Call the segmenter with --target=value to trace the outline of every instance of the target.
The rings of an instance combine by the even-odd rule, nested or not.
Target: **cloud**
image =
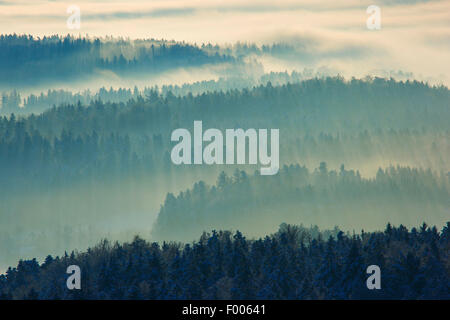
[[[156,18],[161,17],[179,16],[190,15],[194,14],[197,10],[194,8],[168,8],[166,9],[158,9],[146,11],[124,12],[116,12],[101,14],[91,14],[83,15],[84,19],[95,20],[100,20],[123,19],[138,19],[150,17]]]
[[[76,0],[68,2],[41,0],[18,0],[10,1],[0,0],[0,30],[4,33],[29,33],[39,35],[78,33],[99,36],[111,35],[134,38],[161,38],[200,43],[207,42],[223,44],[241,41],[262,43],[284,42],[294,44],[298,61],[294,65],[300,67],[306,64],[316,67],[324,66],[352,73],[362,73],[374,70],[403,70],[450,82],[450,2],[445,0],[380,0],[376,2],[381,8],[382,29],[378,31],[370,31],[366,29],[367,6],[374,4],[372,0],[321,1],[305,0],[227,0],[145,0],[113,1]],[[66,28],[67,8],[69,3],[77,4],[81,9],[81,29],[73,31]]]

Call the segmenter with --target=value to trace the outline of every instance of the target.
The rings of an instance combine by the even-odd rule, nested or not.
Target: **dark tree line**
[[[309,229],[299,226],[283,224],[275,234],[251,241],[238,231],[233,234],[227,231],[204,233],[200,239],[190,244],[173,243],[150,243],[137,237],[130,243],[111,243],[105,240],[84,252],[73,252],[60,257],[48,256],[41,265],[36,259],[20,261],[16,267],[8,269],[5,275],[0,275],[0,298],[5,299],[381,299],[450,299],[450,222],[440,232],[434,227],[428,227],[425,223],[419,228],[392,227],[389,223],[384,232],[362,232],[357,235],[345,234],[337,229],[320,233],[316,228]],[[66,267],[76,264],[82,269],[81,290],[69,291],[66,286]],[[381,290],[369,290],[366,286],[366,270],[369,265],[378,265],[381,270]]]

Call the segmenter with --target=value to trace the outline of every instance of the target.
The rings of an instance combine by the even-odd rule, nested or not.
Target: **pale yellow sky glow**
[[[195,0],[141,0],[119,1],[104,0],[100,1],[84,0],[73,1],[23,0],[0,0],[0,33],[32,34],[38,36],[69,33],[96,36],[110,35],[134,38],[160,38],[199,43],[208,42],[223,44],[241,41],[261,43],[299,41],[306,41],[311,54],[318,57],[295,65],[287,65],[273,61],[264,65],[267,71],[310,67],[317,68],[323,66],[337,70],[345,76],[360,76],[380,70],[401,70],[413,73],[416,78],[436,83],[450,84],[450,1],[390,0],[374,1],[356,0],[341,1],[283,0],[274,1],[256,0],[249,1]],[[371,31],[366,28],[367,13],[365,8],[376,3],[381,9],[381,30]],[[72,4],[81,7],[81,30],[71,30],[66,27],[67,7]]]

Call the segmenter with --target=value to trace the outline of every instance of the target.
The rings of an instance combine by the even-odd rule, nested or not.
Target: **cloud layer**
[[[103,36],[110,35],[134,38],[161,38],[200,43],[209,42],[222,44],[242,41],[262,43],[279,42],[302,43],[306,48],[297,63],[283,65],[282,61],[266,64],[267,70],[274,68],[282,69],[324,66],[335,69],[344,74],[357,76],[381,70],[402,70],[412,72],[417,78],[450,85],[450,1],[392,0],[376,1],[381,9],[381,30],[371,31],[366,28],[367,13],[366,8],[373,2],[364,0],[330,1],[280,0],[276,2],[265,0],[240,1],[207,0],[157,0],[151,1],[139,0],[121,1],[103,0],[99,1],[85,0],[76,0],[72,3],[44,0],[2,0],[0,4],[0,30],[4,33],[27,33],[39,36],[53,34],[88,34],[92,36]],[[69,30],[65,24],[69,14],[65,13],[70,4],[78,5],[81,10],[81,30]]]

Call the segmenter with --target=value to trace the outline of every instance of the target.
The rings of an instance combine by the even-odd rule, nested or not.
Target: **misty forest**
[[[396,71],[396,77],[345,78],[325,70],[270,71],[260,63],[262,57],[285,60],[302,59],[302,47],[280,43],[265,45],[238,43],[227,45],[200,44],[154,39],[92,38],[57,36],[38,38],[26,35],[0,35],[0,299],[295,299],[450,298],[450,92],[448,87],[415,80],[406,72]],[[192,129],[198,119],[208,128],[280,129],[280,171],[271,177],[258,174],[258,165],[173,165],[171,133],[178,128]],[[365,286],[365,268],[375,263],[385,270],[384,290],[370,293]],[[83,290],[72,292],[65,290],[66,268],[74,263],[84,269]]]

